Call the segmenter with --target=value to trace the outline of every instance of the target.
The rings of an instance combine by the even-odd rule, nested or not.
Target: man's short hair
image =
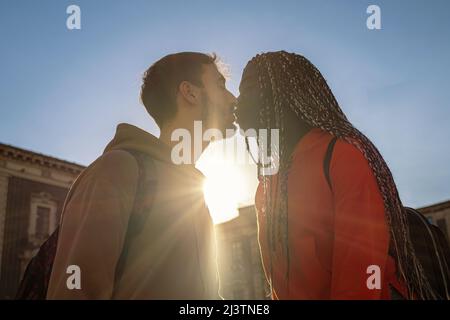
[[[184,81],[188,81],[198,86],[202,86],[201,78],[202,70],[202,65],[209,64],[217,64],[217,56],[214,54],[206,54],[194,52],[183,52],[168,55],[153,64],[143,75],[143,83],[141,89],[141,100],[149,114],[153,117],[159,128],[167,121],[171,119],[175,115],[177,110],[176,101],[177,94],[180,83]]]

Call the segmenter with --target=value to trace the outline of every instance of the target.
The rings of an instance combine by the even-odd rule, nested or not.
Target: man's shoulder
[[[127,151],[118,149],[116,150],[107,151],[98,158],[86,169],[88,172],[87,176],[96,179],[100,179],[104,178],[114,182],[115,181],[122,181],[123,183],[136,181],[139,170],[137,161],[134,155]]]

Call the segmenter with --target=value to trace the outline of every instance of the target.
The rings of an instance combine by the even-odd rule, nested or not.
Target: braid
[[[383,199],[387,222],[389,227],[391,238],[391,248],[395,257],[398,272],[407,285],[409,298],[413,298],[413,294],[420,299],[436,299],[435,295],[416,256],[410,239],[406,213],[399,196],[392,174],[380,153],[367,137],[352,125],[347,119],[322,75],[314,65],[302,56],[281,51],[262,54],[253,58],[250,62],[256,65],[261,96],[261,107],[259,117],[261,128],[279,128],[280,132],[279,150],[279,174],[275,182],[273,176],[261,176],[266,203],[265,211],[271,260],[276,243],[281,243],[287,258],[287,268],[286,277],[289,278],[289,256],[287,190],[287,178],[291,160],[287,153],[285,137],[285,120],[287,108],[292,111],[302,120],[311,126],[319,128],[355,146],[366,158],[373,172]]]

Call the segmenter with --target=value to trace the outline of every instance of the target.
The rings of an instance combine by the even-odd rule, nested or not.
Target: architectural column
[[[8,182],[9,176],[7,173],[3,172],[0,169],[0,273],[1,275],[2,257],[3,249],[4,235],[4,231],[6,212],[7,199],[8,187]]]

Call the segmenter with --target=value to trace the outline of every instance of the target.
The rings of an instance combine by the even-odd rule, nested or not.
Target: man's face
[[[249,64],[244,70],[239,88],[240,94],[238,98],[237,108],[236,112],[237,122],[241,128],[245,131],[251,128],[254,129],[258,129],[259,124],[258,121],[259,115],[259,111],[261,106],[260,99],[260,89],[257,83],[257,74],[255,69],[253,65]]]
[[[233,94],[229,91],[227,89],[225,85],[226,80],[214,64],[203,65],[203,73],[201,78],[203,85],[203,107],[202,117],[204,130],[212,128],[220,130],[225,138],[226,129],[236,129],[234,122],[236,121],[234,113],[237,101]]]

